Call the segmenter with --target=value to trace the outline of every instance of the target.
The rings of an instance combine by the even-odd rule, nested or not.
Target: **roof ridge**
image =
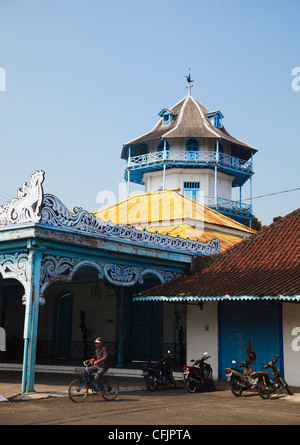
[[[203,119],[204,125],[206,128],[207,129],[212,133],[218,138],[220,138],[220,135],[210,128],[206,120],[207,119],[203,113],[200,106],[200,105],[204,106],[198,102],[192,97],[191,97],[199,112],[202,119]]]
[[[164,134],[163,137],[167,137],[167,135],[177,129],[181,123],[186,105],[190,97],[191,96],[186,96],[184,101],[181,107],[180,112],[178,119],[178,121],[174,128],[171,129]]]

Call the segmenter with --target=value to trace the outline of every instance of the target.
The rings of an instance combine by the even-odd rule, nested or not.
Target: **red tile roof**
[[[167,283],[162,284],[140,294],[136,298],[153,297],[179,297],[183,300],[211,297],[225,298],[225,296],[256,297],[300,296],[300,208],[257,233],[249,238],[242,241],[229,250],[217,257],[215,262],[201,271],[192,273],[183,277],[179,277]]]

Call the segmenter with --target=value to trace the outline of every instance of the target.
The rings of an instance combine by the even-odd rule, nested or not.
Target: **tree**
[[[254,217],[251,221],[251,228],[257,231],[261,230],[264,226],[263,227],[261,221],[258,220],[257,217]]]

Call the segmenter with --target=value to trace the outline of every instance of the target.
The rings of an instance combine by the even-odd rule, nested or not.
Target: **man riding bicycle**
[[[102,375],[108,370],[107,361],[108,354],[106,349],[103,345],[102,338],[98,337],[95,341],[95,353],[93,358],[85,361],[85,363],[89,362],[93,362],[93,366],[87,368],[87,372],[90,376],[94,376],[95,381],[98,385],[100,391],[100,395],[104,394],[103,393]]]

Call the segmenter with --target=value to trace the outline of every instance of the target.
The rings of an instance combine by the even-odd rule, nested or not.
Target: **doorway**
[[[138,302],[133,304],[133,328],[132,351],[132,356],[134,360],[157,360],[161,358],[163,353],[163,302]]]
[[[242,301],[237,302],[219,302],[219,379],[225,379],[224,369],[228,366],[232,366],[232,360],[236,360],[239,363],[248,359],[248,351],[254,351],[256,354],[256,361],[253,366],[260,370],[260,363],[266,363],[272,359],[274,354],[281,355],[282,349],[282,331],[281,302],[263,301],[256,302],[250,301]],[[283,374],[283,360],[280,360],[281,371]]]
[[[65,359],[69,358],[70,354],[70,349],[72,334],[72,307],[73,297],[71,293],[67,292],[57,297],[55,306],[54,329],[54,345],[55,349],[54,354],[55,358],[60,359]]]

